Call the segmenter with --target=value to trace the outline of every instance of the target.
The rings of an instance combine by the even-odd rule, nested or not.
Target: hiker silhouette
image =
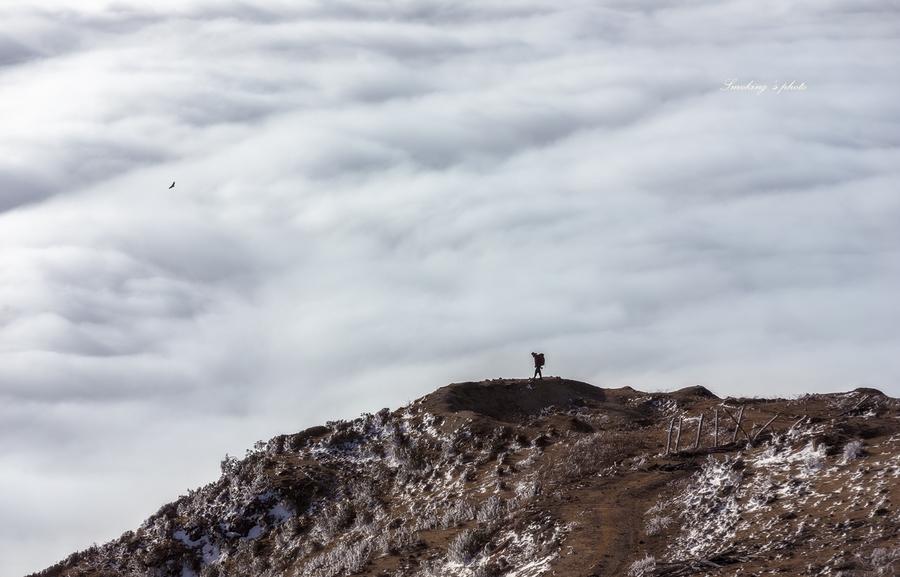
[[[544,353],[539,353],[531,352],[534,362],[535,371],[532,379],[537,378],[542,379],[542,375],[541,370],[545,363]]]

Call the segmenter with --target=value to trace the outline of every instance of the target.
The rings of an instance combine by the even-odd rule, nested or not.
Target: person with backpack
[[[531,354],[533,358],[535,370],[534,377],[533,375],[532,379],[539,378],[542,380],[542,375],[541,370],[545,363],[544,353],[538,353],[532,352]]]

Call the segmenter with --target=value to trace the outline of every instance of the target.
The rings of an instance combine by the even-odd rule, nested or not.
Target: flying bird
[[[174,188],[175,186],[175,181],[173,181],[169,188],[170,189]]]

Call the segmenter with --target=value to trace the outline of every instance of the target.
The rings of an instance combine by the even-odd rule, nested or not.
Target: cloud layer
[[[662,389],[700,382],[723,394],[788,395],[869,385],[899,395],[900,255],[900,20],[896,6],[883,1],[511,2],[321,2],[158,0],[152,3],[34,1],[0,8],[0,356],[0,569],[11,575],[41,569],[76,549],[117,536],[185,489],[213,479],[224,452],[239,453],[257,439],[408,400],[450,381],[529,374],[530,350],[546,351],[549,372],[596,383]],[[722,89],[728,83],[768,85],[767,92]],[[807,89],[776,93],[776,86],[793,81]]]

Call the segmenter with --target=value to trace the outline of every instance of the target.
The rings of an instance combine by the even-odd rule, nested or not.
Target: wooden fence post
[[[674,415],[670,421],[670,425],[668,430],[666,446],[665,454],[667,455],[670,454],[671,441],[675,419]]]
[[[742,417],[744,409],[743,404],[739,409],[738,415],[736,421],[736,427],[732,439],[732,443],[736,442],[736,439],[739,431],[742,431],[741,424]],[[749,439],[749,435],[745,434]]]
[[[792,431],[804,421],[807,417],[806,414],[799,419],[787,430],[786,434],[790,433]]]
[[[716,407],[714,410],[714,447],[718,447],[718,410]]]
[[[701,435],[702,428],[704,420],[704,415],[702,412],[700,418],[698,425],[694,446],[695,451],[699,446]]]
[[[682,418],[683,417],[679,416],[678,423],[678,428],[675,441],[675,446],[674,450],[676,454],[679,452],[679,447],[680,439],[682,428]]]
[[[756,440],[765,429],[771,425],[771,423],[775,421],[780,415],[781,414],[777,414],[769,420],[754,436],[751,442],[751,444],[755,442]],[[773,432],[774,434],[774,429]]]
[[[743,412],[743,406],[740,407],[740,412],[737,420],[724,405],[722,405],[723,412],[736,424],[736,428],[733,436],[732,443],[736,441],[738,431],[743,432],[749,442],[751,438],[749,435],[743,428],[741,425],[741,421]]]

